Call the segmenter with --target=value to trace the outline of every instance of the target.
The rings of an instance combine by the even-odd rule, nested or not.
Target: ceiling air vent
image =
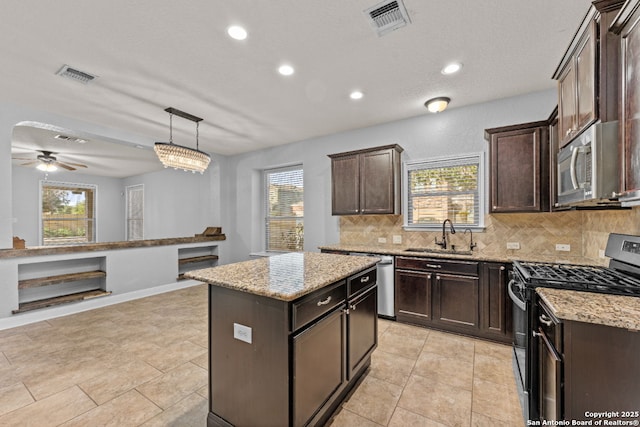
[[[393,0],[391,1],[384,1],[371,8],[365,10],[364,12],[370,20],[379,37],[392,31],[405,26],[410,23],[410,19],[406,10],[401,0]]]
[[[86,84],[94,80],[97,76],[92,75],[88,73],[75,69],[65,64],[56,74],[61,76],[66,77],[81,83]]]

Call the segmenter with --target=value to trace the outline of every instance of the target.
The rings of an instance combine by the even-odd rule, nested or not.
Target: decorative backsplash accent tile
[[[505,256],[525,259],[529,256],[548,256],[570,261],[587,258],[595,263],[605,265],[609,259],[600,257],[600,251],[605,249],[608,236],[610,232],[640,235],[640,208],[623,210],[583,211],[571,211],[547,213],[528,213],[494,214],[485,216],[486,226],[484,232],[473,232],[473,238],[477,245],[475,250],[487,255]],[[393,247],[413,247],[436,248],[435,239],[441,240],[442,231],[404,231],[402,215],[358,215],[358,216],[340,216],[340,245],[362,245],[374,247],[386,246]],[[464,234],[464,229],[457,229],[457,233],[451,236],[450,242],[462,250],[467,250],[469,243],[469,233]],[[556,251],[556,244],[570,245],[570,252]],[[519,243],[520,250],[507,249],[507,242]],[[402,245],[393,245],[393,236],[402,236]],[[379,244],[379,238],[386,238],[387,244]]]

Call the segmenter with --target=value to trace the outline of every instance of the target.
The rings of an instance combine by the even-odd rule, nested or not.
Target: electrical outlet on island
[[[387,239],[384,237],[379,237],[378,239],[378,243],[382,244],[386,244],[387,243]]]
[[[570,245],[571,244],[557,244],[555,245],[556,251],[567,251],[567,252],[571,250]]]

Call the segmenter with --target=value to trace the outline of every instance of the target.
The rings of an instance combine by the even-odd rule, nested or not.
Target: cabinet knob
[[[626,196],[629,193],[625,191],[619,192],[614,192],[616,191],[612,192],[612,198],[617,198]]]
[[[500,266],[500,270],[503,271],[506,269],[505,266]]]

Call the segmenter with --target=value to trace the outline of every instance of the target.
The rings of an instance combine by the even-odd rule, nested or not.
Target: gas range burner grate
[[[640,296],[640,280],[609,268],[601,267],[565,264],[541,263],[514,261],[514,265],[521,276],[527,287],[548,287],[623,295]]]

